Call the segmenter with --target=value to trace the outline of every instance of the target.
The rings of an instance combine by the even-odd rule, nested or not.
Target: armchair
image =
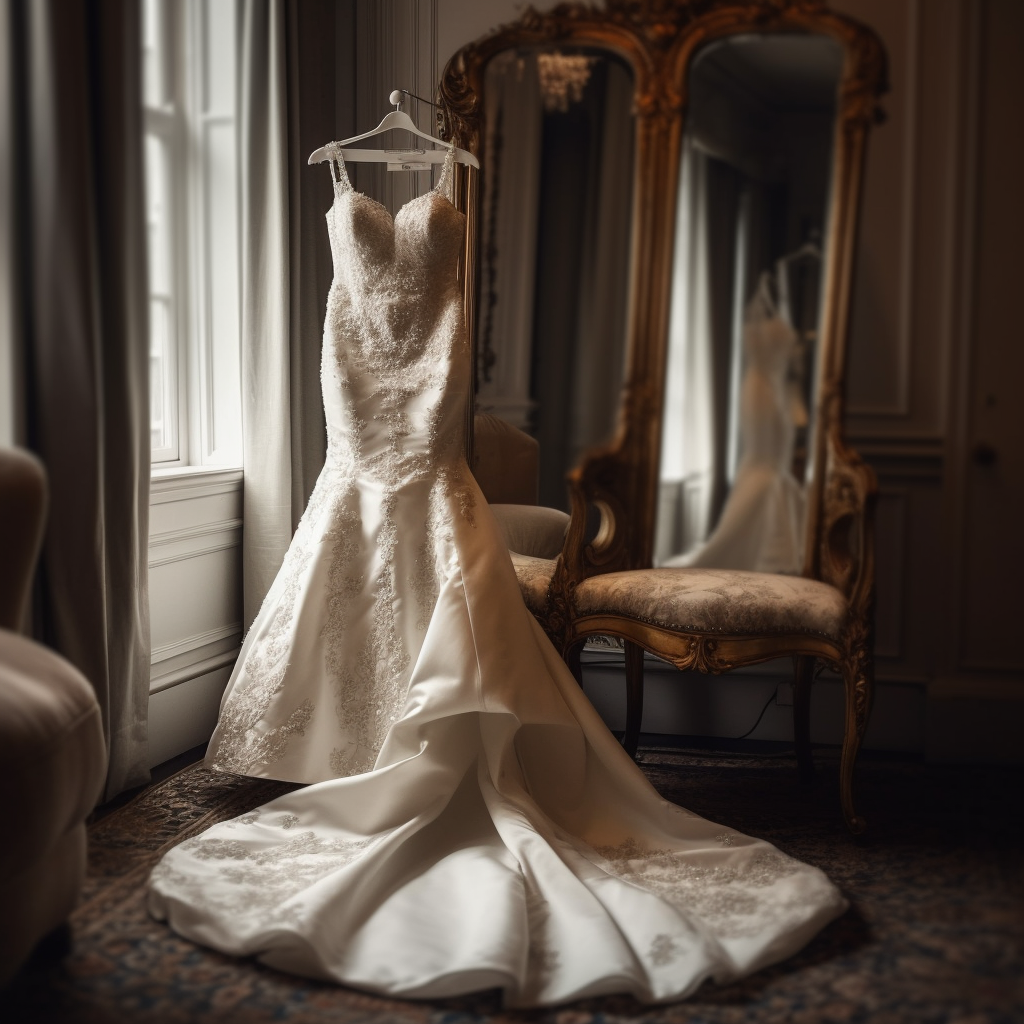
[[[19,633],[27,601],[45,519],[46,483],[43,467],[25,451],[0,448],[0,590],[0,800],[11,823],[0,856],[0,986],[11,979],[41,939],[61,928],[78,898],[86,867],[86,819],[100,795],[107,763],[99,705],[88,681],[62,657]]]

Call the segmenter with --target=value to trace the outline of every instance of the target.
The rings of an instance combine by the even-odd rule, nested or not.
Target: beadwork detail
[[[215,902],[211,901],[208,890],[193,876],[172,869],[166,860],[157,865],[152,874],[152,883],[171,885],[183,894],[189,894],[208,908],[226,911],[240,918],[251,918],[270,923],[281,923],[301,917],[301,905],[283,906],[321,879],[349,864],[387,838],[389,831],[369,837],[347,840],[327,840],[308,830],[263,850],[254,851],[252,847],[233,840],[199,837],[187,841],[178,848],[200,862],[223,862],[217,871],[224,883]]]

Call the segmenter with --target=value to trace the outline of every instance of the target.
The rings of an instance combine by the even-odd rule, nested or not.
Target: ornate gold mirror
[[[440,90],[444,133],[482,157],[483,175],[476,238],[477,295],[474,330],[481,402],[520,425],[554,424],[541,442],[546,502],[559,505],[557,479],[568,470],[572,522],[551,592],[565,592],[593,573],[643,567],[692,553],[713,535],[733,493],[744,457],[744,395],[757,345],[743,321],[784,311],[790,332],[766,342],[771,390],[783,392],[787,419],[772,449],[794,506],[787,571],[817,573],[824,560],[843,573],[837,504],[823,511],[822,495],[846,460],[841,437],[841,402],[852,250],[864,141],[884,79],[884,57],[874,34],[815,0],[609,0],[606,9],[566,3],[545,14],[534,12],[459,51],[446,68]],[[569,249],[594,258],[572,261],[565,251],[567,222],[584,227],[590,244]],[[586,151],[567,142],[573,118],[591,125]],[[546,88],[574,110],[544,113]],[[600,331],[580,311],[601,308]],[[700,460],[679,458],[681,448],[700,449]],[[546,305],[551,291],[561,297],[561,313]],[[501,390],[518,373],[513,401]],[[538,187],[546,159],[548,195]],[[600,530],[587,529],[599,512]],[[822,554],[826,535],[835,550]]]

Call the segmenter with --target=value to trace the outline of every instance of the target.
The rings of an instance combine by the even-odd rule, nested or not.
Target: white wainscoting
[[[151,767],[207,741],[215,725],[220,699],[240,647],[242,635],[241,575],[242,470],[187,469],[155,472],[151,486],[149,559],[152,662],[149,714],[149,760]]]

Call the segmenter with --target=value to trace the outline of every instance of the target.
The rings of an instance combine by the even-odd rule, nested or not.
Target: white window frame
[[[234,84],[235,0],[153,0],[151,10],[159,21],[157,45],[165,73],[167,103],[162,107],[144,106],[144,133],[160,139],[171,152],[169,325],[172,378],[165,389],[165,406],[175,415],[166,447],[152,450],[153,471],[180,473],[184,467],[224,468],[241,466],[240,339],[237,131],[237,101]],[[214,46],[212,23],[219,22],[220,33]]]

